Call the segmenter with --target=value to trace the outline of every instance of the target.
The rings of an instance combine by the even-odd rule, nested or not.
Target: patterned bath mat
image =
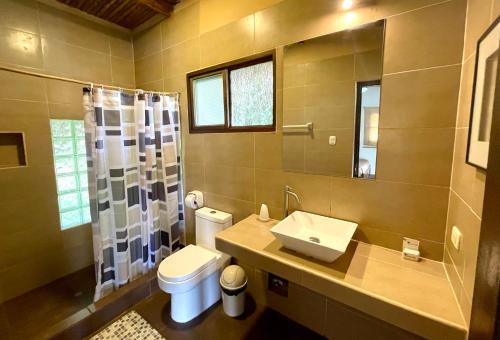
[[[124,339],[131,340],[165,340],[165,338],[160,335],[156,329],[155,329],[135,311],[131,311],[104,329],[94,336],[89,339],[92,340],[120,340]]]

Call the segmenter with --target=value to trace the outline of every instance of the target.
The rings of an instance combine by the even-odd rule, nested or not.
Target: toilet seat
[[[184,248],[172,254],[161,262],[158,271],[158,276],[162,278],[163,280],[171,282],[178,282],[185,281],[195,276],[216,261],[216,253],[201,247],[193,245],[189,245]]]
[[[184,248],[176,252],[163,260],[158,268],[157,275],[160,288],[164,291],[171,294],[189,291],[204,279],[212,274],[229,261],[230,256],[196,245],[189,245]]]

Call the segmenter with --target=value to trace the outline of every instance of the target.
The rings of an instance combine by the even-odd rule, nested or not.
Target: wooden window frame
[[[276,55],[275,50],[272,50],[232,61],[188,73],[186,77],[187,83],[188,107],[189,133],[193,133],[250,132],[269,132],[276,131]],[[271,125],[239,126],[231,126],[231,99],[230,86],[231,82],[230,75],[231,71],[269,61],[273,62],[273,120]],[[215,74],[223,74],[224,106],[224,125],[200,126],[195,126],[193,81],[202,78]]]
[[[228,100],[228,71],[224,69],[221,69],[193,76],[190,78],[188,78],[188,86],[189,102],[188,106],[189,110],[190,131],[191,133],[192,128],[199,130],[209,129],[214,132],[220,132],[225,129],[227,124],[228,110],[227,104]],[[224,112],[224,123],[221,125],[217,125],[195,126],[195,113],[193,96],[194,96],[193,84],[196,80],[204,78],[213,76],[214,75],[221,75],[223,82],[223,90]]]

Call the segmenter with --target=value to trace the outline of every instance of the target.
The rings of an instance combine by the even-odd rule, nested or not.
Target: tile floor
[[[134,305],[119,316],[115,317],[113,321],[130,310],[134,310],[138,313],[167,339],[209,339],[323,339],[321,336],[269,308],[255,304],[251,297],[247,296],[245,314],[237,318],[230,318],[223,313],[222,301],[218,303],[195,319],[185,324],[178,324],[170,318],[170,296],[161,291],[157,290],[151,296]],[[0,305],[0,339],[43,339],[46,331],[59,322],[90,305],[92,301],[95,282],[93,276],[93,267],[89,267],[41,287],[21,296],[10,300]],[[69,338],[63,334],[59,338],[64,339]],[[104,324],[101,322],[90,322],[94,324]]]
[[[94,267],[90,266],[17,297],[0,304],[0,325],[0,339],[40,339],[39,335],[56,323],[75,313],[91,304],[93,300],[93,293],[95,288]]]
[[[247,297],[245,314],[237,318],[230,318],[224,314],[221,301],[195,319],[185,324],[178,324],[170,318],[170,296],[160,291],[131,308],[137,312],[167,339],[244,339],[311,339],[323,339],[323,337],[278,313],[268,308],[255,304],[251,298]]]

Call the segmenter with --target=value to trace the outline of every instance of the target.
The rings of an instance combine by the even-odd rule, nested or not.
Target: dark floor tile
[[[38,338],[37,334],[41,333],[54,325],[84,308],[92,302],[93,298],[93,293],[95,285],[93,267],[88,267],[38,288],[20,296],[7,301],[2,304],[11,330],[11,337],[25,339]]]
[[[81,306],[87,306],[93,302],[96,283],[94,266],[90,266],[70,275],[69,275],[64,278],[64,284],[70,288],[73,294],[77,299]]]
[[[150,295],[150,284],[148,280],[142,280],[137,282],[131,283],[128,287],[126,286],[114,292],[98,302],[97,307],[92,308],[90,315],[82,320],[61,332],[53,339],[81,339],[92,334],[105,326],[120,315],[145,299]]]
[[[173,321],[170,316],[170,296],[163,292],[158,292],[148,299],[140,303],[132,308],[147,320],[155,328],[163,335],[167,338],[195,339],[201,328],[201,324],[208,314],[204,314],[192,321],[184,324],[179,324]]]
[[[224,312],[221,301],[193,320],[184,324],[178,324],[170,318],[170,299],[168,294],[160,292],[153,295],[132,308],[142,316],[167,339],[204,339],[208,338],[215,339],[323,339],[321,336],[278,313],[265,307],[257,305],[249,296],[246,300],[245,314],[237,318],[228,317]]]
[[[44,330],[38,334],[41,339],[51,339],[56,336],[75,326],[84,319],[88,318],[91,314],[88,308],[84,308],[79,311],[59,322]],[[73,339],[77,339],[74,336]]]
[[[154,323],[159,325],[163,325],[166,321],[164,318],[164,312],[166,308],[170,308],[170,296],[162,292],[159,292],[148,298],[136,305],[131,308],[137,312],[151,323]]]
[[[10,340],[11,338],[10,331],[10,327],[7,319],[6,314],[2,305],[0,305],[0,339],[5,340]]]
[[[0,339],[38,339],[45,338],[50,334],[56,334],[55,339],[80,339],[88,336],[101,329],[128,310],[135,310],[140,314],[167,339],[259,339],[320,339],[320,336],[274,311],[255,304],[251,297],[247,298],[245,314],[237,318],[230,318],[224,314],[221,301],[193,320],[184,324],[179,324],[173,321],[170,316],[171,303],[169,294],[159,291],[155,284],[155,276],[149,275],[132,282],[95,304],[90,305],[88,311],[82,309],[92,301],[94,287],[93,268],[90,267],[9,301],[0,306]],[[64,326],[56,328],[56,324]],[[3,323],[8,325],[3,327]]]
[[[153,294],[157,293],[161,291],[159,287],[157,278],[156,277],[150,281],[151,293],[152,294]]]
[[[241,339],[288,339],[292,340],[307,339],[325,339],[325,338],[305,327],[287,318],[281,314],[271,309],[266,308],[259,315],[254,323],[247,330],[243,336],[239,337]]]
[[[133,281],[132,281],[125,285],[114,291],[108,295],[102,298],[94,304],[95,309],[99,309],[103,307],[108,306],[110,303],[115,302],[124,296],[128,296],[131,292],[140,289],[141,291],[146,292],[145,298],[150,296],[150,280],[147,275],[143,275],[145,276],[140,277]],[[135,301],[134,304],[139,302]]]

